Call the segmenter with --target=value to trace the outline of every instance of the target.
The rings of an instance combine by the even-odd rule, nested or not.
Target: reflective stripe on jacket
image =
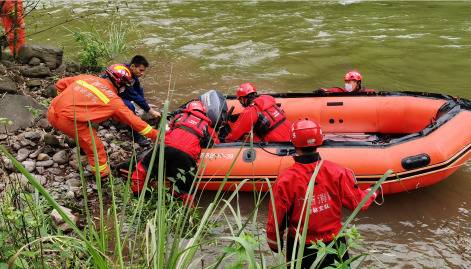
[[[54,98],[51,104],[56,112],[69,119],[74,120],[75,117],[78,122],[85,122],[90,121],[95,123],[99,123],[110,118],[114,118],[128,125],[141,134],[155,140],[157,136],[158,132],[144,121],[135,115],[123,102],[116,92],[115,88],[109,80],[90,75],[80,75],[73,77],[67,77],[60,80],[56,83],[56,88],[58,92],[58,96]]]

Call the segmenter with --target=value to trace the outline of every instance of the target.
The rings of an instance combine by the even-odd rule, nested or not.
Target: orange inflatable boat
[[[409,92],[377,92],[379,93],[342,94],[290,93],[273,95],[286,113],[288,118],[293,121],[302,117],[308,117],[320,123],[325,135],[325,142],[319,149],[322,158],[335,162],[353,170],[360,186],[365,188],[379,180],[388,169],[395,171],[382,185],[384,193],[397,193],[432,185],[446,178],[471,158],[471,101],[440,94]],[[223,188],[227,190],[234,189],[243,179],[250,179],[241,189],[245,191],[258,190],[267,190],[266,178],[272,183],[280,172],[289,167],[293,162],[294,147],[289,143],[254,143],[253,147],[246,143],[236,142],[216,145],[209,149],[203,150],[200,161],[200,175],[203,179],[198,189],[217,190],[229,170],[233,166],[228,180]],[[227,97],[227,107],[234,107],[234,113],[239,113],[242,109],[235,97]]]

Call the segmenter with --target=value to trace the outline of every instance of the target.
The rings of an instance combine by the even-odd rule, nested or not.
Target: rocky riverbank
[[[52,98],[56,96],[54,84],[59,78],[76,75],[83,71],[77,63],[63,61],[62,49],[37,46],[28,46],[21,51],[17,63],[7,58],[2,60],[0,66],[0,116],[2,120],[0,128],[0,143],[5,146],[28,171],[35,176],[48,191],[63,205],[72,204],[80,205],[83,197],[78,167],[77,147],[74,140],[53,129],[47,121],[47,108]],[[123,127],[108,121],[98,126],[98,134],[104,143],[112,166],[129,159],[134,149],[138,152],[143,151],[137,144],[133,143],[128,131]],[[24,176],[15,169],[10,160],[3,156],[0,160],[0,193],[10,184],[19,183],[27,190],[32,191],[32,187]],[[86,189],[91,193],[96,189],[95,181],[91,179]],[[88,162],[86,157],[82,155],[81,160],[85,168]],[[86,175],[92,175],[87,168]]]

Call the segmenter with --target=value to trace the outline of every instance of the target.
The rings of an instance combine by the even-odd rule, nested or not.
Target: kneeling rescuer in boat
[[[225,142],[233,142],[241,139],[244,135],[249,133],[253,129],[255,135],[253,140],[256,142],[262,141],[269,142],[289,142],[289,137],[290,123],[287,119],[283,110],[276,103],[274,97],[267,95],[262,95],[258,96],[255,87],[252,83],[248,82],[240,85],[236,93],[238,99],[242,106],[245,108],[237,120],[232,126],[232,130],[225,139]]]

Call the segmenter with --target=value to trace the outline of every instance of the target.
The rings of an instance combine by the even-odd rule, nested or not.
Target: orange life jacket
[[[258,113],[258,118],[254,126],[254,131],[261,139],[265,136],[284,122],[286,118],[285,114],[281,107],[277,105],[275,100],[272,96],[266,95],[261,95],[254,100],[254,104],[257,109]]]
[[[176,116],[172,129],[179,128],[188,132],[196,136],[200,140],[200,144],[207,143],[209,136],[208,128],[211,122],[211,120],[202,113],[195,111],[190,111],[185,109],[182,113]]]

